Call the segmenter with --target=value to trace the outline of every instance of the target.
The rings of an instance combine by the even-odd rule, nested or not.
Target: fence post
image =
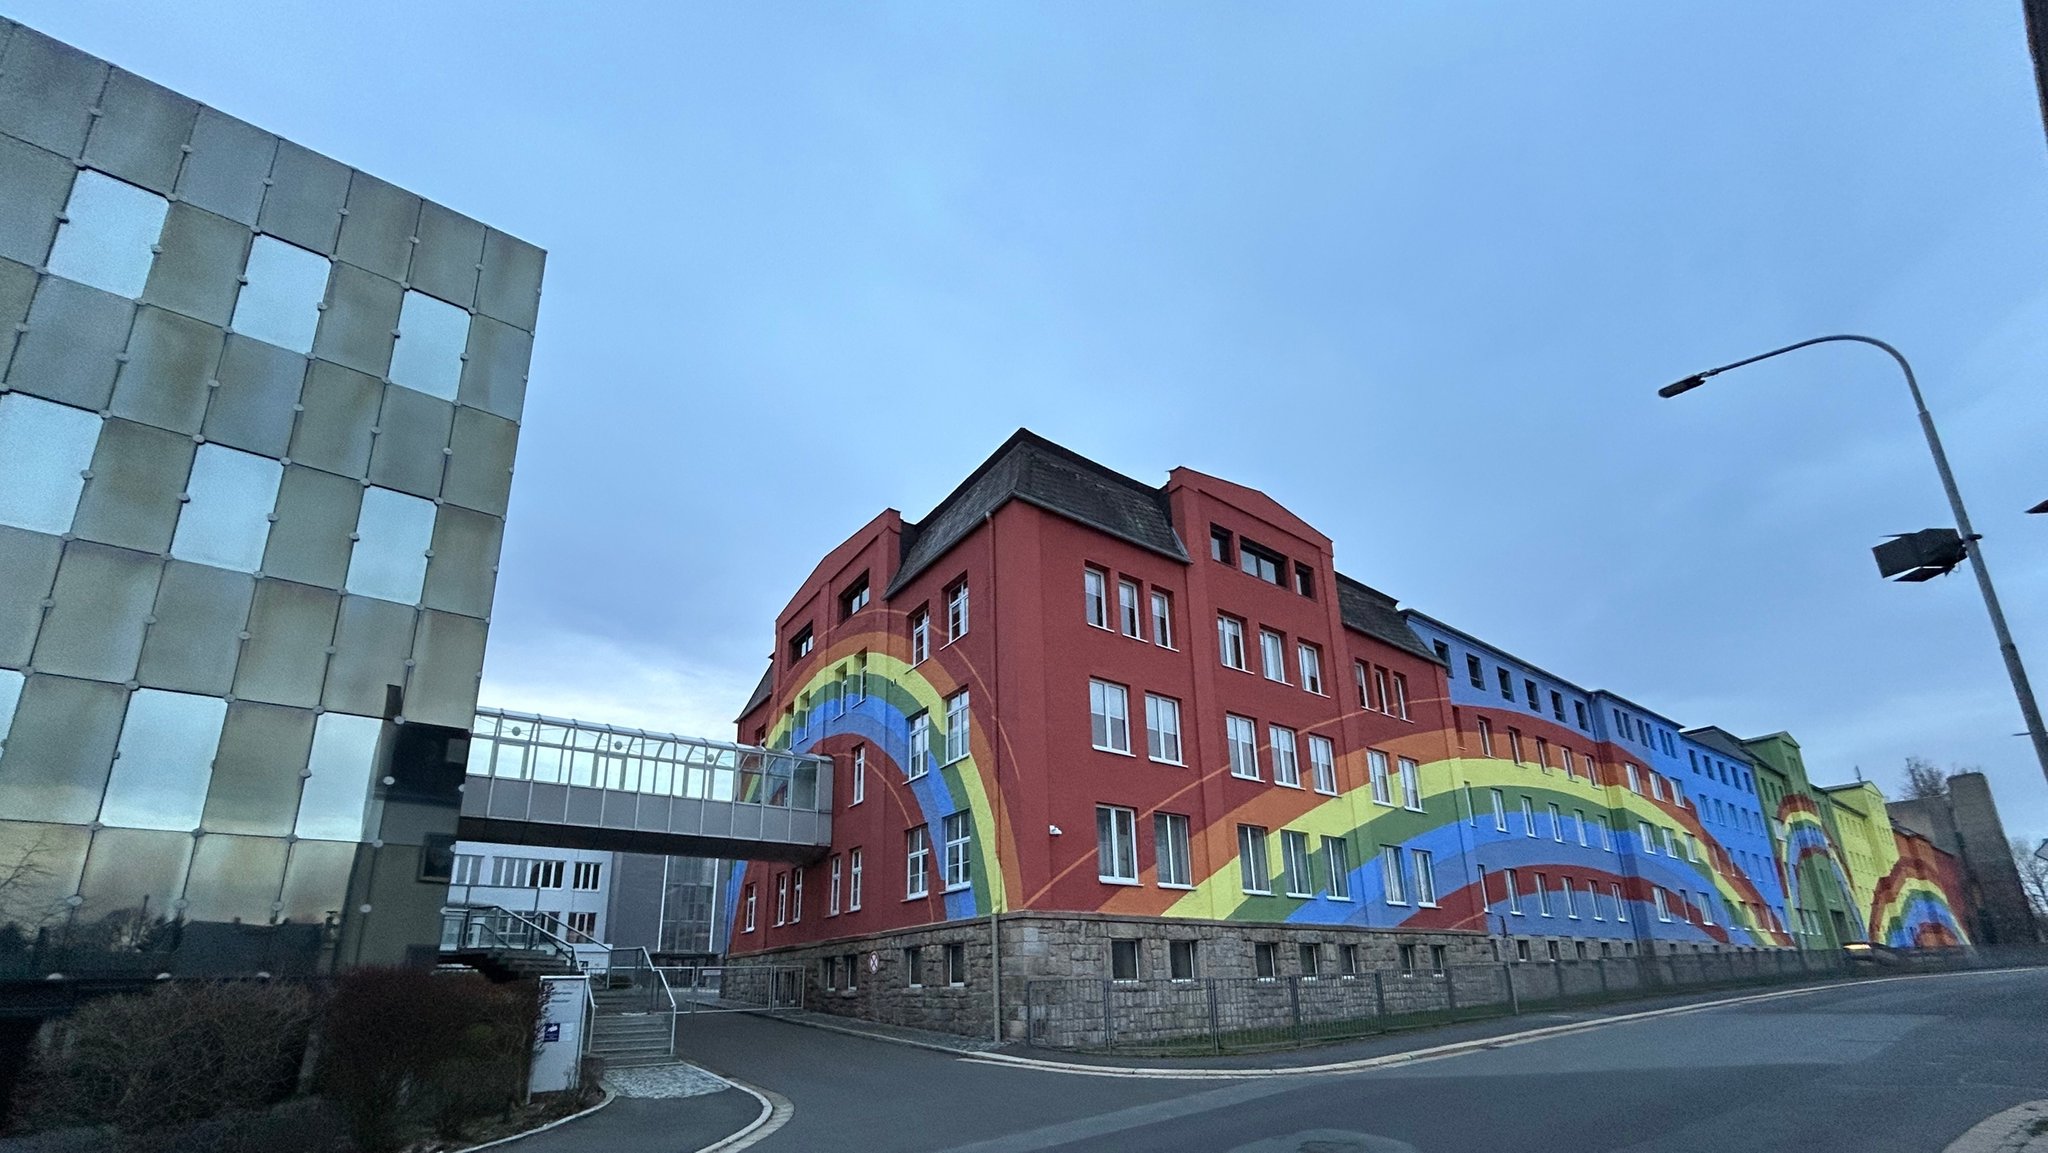
[[[1219,996],[1217,979],[1212,977],[1207,980],[1209,1023],[1212,1041],[1212,1051],[1221,1054]]]
[[[1102,982],[1102,1013],[1105,1050],[1113,1049],[1115,1032],[1112,997],[1113,989],[1113,981],[1105,978]]]
[[[1510,1011],[1511,1015],[1520,1015],[1519,999],[1513,975],[1513,968],[1511,963],[1503,963],[1502,969],[1506,984]]]
[[[1374,986],[1376,1011],[1376,1016],[1382,1029],[1386,1029],[1386,1019],[1387,1015],[1385,991],[1382,971],[1375,969],[1372,974]]]

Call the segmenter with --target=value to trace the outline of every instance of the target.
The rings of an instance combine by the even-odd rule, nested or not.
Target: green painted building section
[[[1742,741],[1756,764],[1758,792],[1770,819],[1772,850],[1782,871],[1788,858],[1788,830],[1782,816],[1787,798],[1804,798],[1818,813],[1832,845],[1843,844],[1832,798],[1827,791],[1813,787],[1807,775],[1798,742],[1786,731]],[[1808,855],[1797,865],[1796,904],[1788,910],[1794,935],[1802,948],[1832,950],[1864,938],[1860,915],[1835,868],[1824,856]]]

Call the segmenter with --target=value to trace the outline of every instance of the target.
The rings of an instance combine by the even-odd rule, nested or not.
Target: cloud
[[[529,629],[492,635],[479,699],[480,705],[647,730],[723,740],[733,740],[735,718],[757,680],[760,672],[700,665],[663,648],[633,645],[563,629]]]

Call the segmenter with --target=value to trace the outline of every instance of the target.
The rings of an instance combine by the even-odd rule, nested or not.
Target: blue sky
[[[816,557],[886,505],[918,517],[1019,424],[1145,480],[1181,463],[1262,488],[1335,538],[1344,570],[1549,668],[1695,723],[1798,734],[1817,778],[1895,781],[1905,755],[1986,767],[2013,831],[2048,835],[2048,800],[1968,576],[1905,587],[1880,583],[1867,550],[1886,534],[1943,523],[1947,512],[1898,376],[1874,350],[1825,348],[1724,378],[1677,402],[1653,389],[1697,368],[1825,331],[1863,330],[1898,343],[1916,362],[2021,643],[2048,684],[2048,518],[2020,514],[2048,494],[2042,377],[2048,362],[2048,154],[2016,4],[1698,5],[1149,4],[681,5],[3,2],[7,15],[549,248],[549,269],[486,681],[487,701],[723,736],[771,647],[770,620]]]

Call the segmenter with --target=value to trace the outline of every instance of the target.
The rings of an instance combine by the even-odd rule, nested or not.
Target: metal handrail
[[[604,968],[611,968],[614,947],[592,939],[583,945],[570,941],[544,923],[521,912],[494,905],[468,905],[443,908],[444,939],[451,918],[456,926],[454,949],[463,948],[471,938],[473,930],[481,930],[489,939],[489,945],[507,949],[534,948],[566,959],[578,969],[586,971],[592,968],[583,955],[586,948],[603,953]],[[505,922],[515,923],[523,930],[524,941],[508,933],[500,926]],[[572,929],[568,931],[587,938],[587,934]]]

